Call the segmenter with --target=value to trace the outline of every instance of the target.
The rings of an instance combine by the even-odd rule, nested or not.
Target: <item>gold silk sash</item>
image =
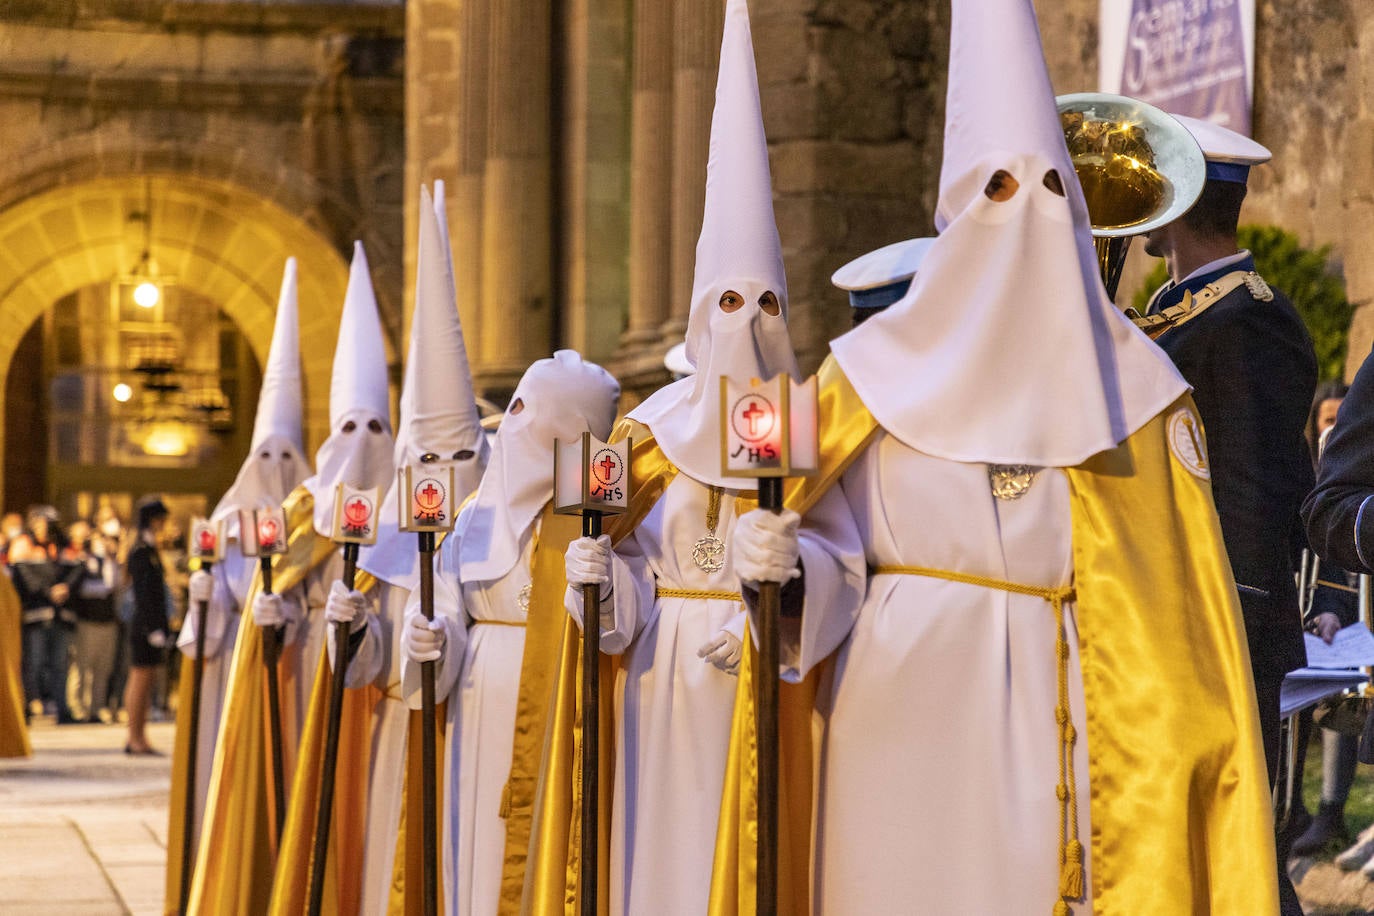
[[[499,914],[514,914],[520,911],[540,767],[550,709],[549,699],[559,658],[566,614],[562,606],[566,584],[563,557],[569,543],[581,534],[580,517],[554,514],[551,501],[542,511],[531,552],[531,590],[526,620],[520,682],[517,700],[510,773],[502,796],[501,813],[507,824]]]
[[[1053,588],[1026,585],[994,578],[918,566],[880,565],[871,570],[871,575],[908,575],[932,578],[1038,598],[1050,604],[1053,612],[1056,634],[1057,697],[1055,715],[1060,742],[1059,755],[1059,779],[1055,793],[1060,802],[1059,832],[1060,862],[1059,900],[1053,905],[1054,916],[1070,916],[1069,902],[1083,897],[1083,850],[1078,834],[1078,807],[1073,758],[1076,732],[1071,720],[1068,685],[1069,667],[1069,649],[1064,628],[1064,605],[1076,597],[1072,585]]]
[[[201,834],[206,840],[199,845],[189,904],[189,912],[231,916],[260,916],[269,910],[277,846],[270,773],[267,706],[262,634],[249,612],[243,614],[235,643],[221,724],[217,739]],[[313,525],[313,496],[303,487],[297,487],[284,503],[288,532],[286,552],[272,559],[274,590],[282,594],[304,580],[308,572],[338,549],[331,541],[316,537]],[[285,701],[282,708],[284,759],[288,787],[294,779],[296,712]],[[291,663],[292,653],[283,653],[281,668],[281,695],[290,696],[295,672]],[[262,584],[256,572],[244,606],[250,608]],[[173,804],[171,816],[180,817],[180,806]],[[169,844],[169,861],[176,854]]]
[[[366,838],[373,710],[383,699],[382,691],[374,685],[344,691],[335,774],[335,791],[321,910],[321,914],[354,914],[361,905],[364,842]],[[322,784],[328,713],[333,674],[326,651],[321,651],[298,750],[269,912],[275,916],[291,916],[307,910],[316,822]],[[376,579],[359,569],[354,588],[369,595],[375,590]]]
[[[1272,821],[1244,628],[1208,481],[1171,451],[1167,423],[1181,410],[1197,413],[1186,395],[1118,446],[1066,471],[1070,487],[1078,632],[1089,750],[1092,895],[1097,916],[1132,916],[1139,913],[1272,913],[1278,910]],[[757,781],[751,677],[758,660],[751,649],[741,668],[709,909],[711,915],[754,914]],[[800,685],[781,685],[780,912],[810,913],[809,841],[813,750],[809,725],[817,670]],[[813,503],[881,430],[830,359],[822,370],[822,477],[787,489],[793,506]],[[792,795],[799,779],[807,792]]]
[[[25,701],[22,679],[22,613],[17,593],[8,576],[0,575],[0,665],[0,758],[27,757],[31,752],[27,726],[24,715]]]
[[[420,882],[423,869],[423,824],[421,816],[408,816],[409,811],[417,814],[423,810],[422,773],[423,750],[422,746],[423,714],[422,710],[410,710],[407,726],[405,769],[403,775],[403,794],[386,916],[423,916],[423,889]],[[447,809],[445,802],[444,781],[441,771],[436,777],[436,807],[440,814],[440,873],[438,880],[438,912],[445,913],[442,850],[443,816]],[[435,710],[437,761],[442,765],[447,726],[447,699],[436,702]]]

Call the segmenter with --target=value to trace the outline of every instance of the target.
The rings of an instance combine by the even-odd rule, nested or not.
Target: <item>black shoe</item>
[[[1310,856],[1315,854],[1332,841],[1338,840],[1343,844],[1349,842],[1349,835],[1343,817],[1343,805],[1323,801],[1307,829],[1292,842],[1291,854],[1295,856]]]

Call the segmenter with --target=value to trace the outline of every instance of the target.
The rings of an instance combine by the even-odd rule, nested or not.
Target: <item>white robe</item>
[[[194,836],[199,837],[221,717],[225,703],[234,647],[245,599],[252,581],[256,560],[244,557],[236,548],[226,552],[224,558],[212,568],[213,589],[206,611],[205,657],[202,675],[200,713],[198,728]],[[186,667],[194,663],[198,613],[193,606],[185,619],[176,645],[183,654]]]
[[[531,582],[532,528],[522,535],[520,560],[500,580],[460,584],[457,577],[458,537],[449,538],[436,562],[435,615],[449,617],[448,638],[436,675],[436,696],[448,698],[448,717],[443,778],[447,816],[441,820],[445,909],[452,916],[493,916],[499,907],[507,824],[500,814],[501,802],[510,772],[527,615],[520,593]],[[403,682],[408,702],[419,708],[419,665],[403,661]],[[418,593],[414,594],[410,606],[418,608]]]
[[[691,559],[694,544],[705,535],[709,488],[680,473],[633,533],[618,546],[614,570],[614,626],[602,635],[603,651],[626,653],[616,688],[617,751],[611,831],[610,887],[606,890],[612,914],[701,914],[707,909],[718,818],[734,708],[736,680],[699,657],[698,650],[725,629],[742,638],[747,618],[739,601],[669,597],[655,600],[655,588],[739,592],[740,586],[727,557],[723,569],[707,574]],[[862,590],[863,572],[856,531],[837,491],[827,496],[812,514],[810,529],[800,545],[807,578],[807,598],[854,609]],[[805,624],[807,645],[821,643],[829,652],[848,628],[849,620],[816,615],[810,618],[829,635],[820,635]],[[728,543],[734,524],[736,490],[723,493],[716,536]]]
[[[825,720],[815,857],[817,913],[1048,913],[1057,899],[1059,840],[1056,638],[1052,607],[1040,598],[914,575],[874,575],[849,639],[836,655],[832,693],[820,699]],[[841,485],[861,531],[869,565],[922,566],[1042,587],[1059,587],[1073,578],[1068,480],[1059,469],[1041,470],[1026,495],[1010,501],[993,498],[986,465],[957,463],[926,456],[884,435],[845,473]],[[1090,849],[1086,732],[1073,609],[1070,603],[1065,614],[1070,648],[1070,708],[1079,736],[1074,754],[1080,839]],[[818,659],[793,644],[788,655],[802,672]],[[1090,899],[1072,908],[1079,915],[1091,913]]]

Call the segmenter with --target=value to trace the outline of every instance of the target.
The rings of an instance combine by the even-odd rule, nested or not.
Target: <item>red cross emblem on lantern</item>
[[[270,516],[259,520],[258,527],[259,543],[262,548],[272,548],[277,542],[280,535],[280,527],[276,518]]]
[[[213,553],[216,545],[216,537],[213,531],[208,528],[203,528],[198,532],[197,543],[197,547],[201,553]]]
[[[371,505],[365,500],[359,497],[355,497],[346,503],[344,511],[345,521],[350,528],[357,529],[363,529],[367,527],[372,509]]]
[[[755,442],[765,439],[772,433],[776,424],[777,411],[771,401],[757,394],[749,394],[737,401],[733,410],[731,420],[736,434],[746,441]]]
[[[593,475],[602,486],[612,486],[618,482],[623,474],[623,465],[618,456],[611,449],[601,449],[592,463]]]

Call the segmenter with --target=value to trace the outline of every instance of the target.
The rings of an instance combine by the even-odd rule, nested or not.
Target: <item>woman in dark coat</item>
[[[157,754],[146,739],[145,729],[152,689],[158,667],[163,664],[168,628],[166,587],[157,541],[169,512],[159,498],[151,498],[138,506],[138,539],[127,560],[127,572],[133,596],[133,614],[129,629],[129,675],[124,699],[128,717],[128,737],[125,749],[126,754]]]

